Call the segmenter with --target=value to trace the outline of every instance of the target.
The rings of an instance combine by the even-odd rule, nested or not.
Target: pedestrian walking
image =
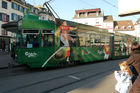
[[[131,72],[129,67],[126,62],[127,61],[124,61],[119,64],[120,70],[121,71],[116,71],[114,72],[116,80],[117,80],[117,84],[115,86],[115,90],[119,93],[128,93],[129,89],[131,85],[131,78],[132,72]]]
[[[137,78],[132,86],[132,88],[131,88],[129,93],[140,93],[140,74],[139,76],[140,70],[140,46],[137,42],[133,42],[135,43],[132,43],[131,48],[132,52],[131,55],[127,61],[127,64],[131,66],[131,65],[134,66],[134,67],[136,70],[138,74]]]
[[[16,44],[17,43],[13,42],[11,53],[11,56],[14,60],[15,58],[15,52]]]
[[[5,51],[5,43],[3,41],[1,45],[2,51]]]

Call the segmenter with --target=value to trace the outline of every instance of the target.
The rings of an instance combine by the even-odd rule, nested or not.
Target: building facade
[[[101,28],[108,29],[109,32],[113,32],[113,18],[110,14],[110,16],[104,16],[104,12],[100,10],[102,9],[98,8],[96,9],[92,9],[80,10],[76,10],[75,13],[73,20],[73,21],[84,24],[94,26]]]
[[[38,15],[38,9],[29,4],[26,3],[25,0],[0,0],[0,6],[1,4],[0,9],[0,51],[8,51],[10,47],[10,43],[13,42],[14,42],[16,35],[15,33],[12,33],[1,28],[1,25],[11,21],[17,21],[21,19],[24,15],[25,14],[27,14],[30,10],[30,14],[31,13]]]
[[[117,32],[127,34],[134,36],[136,36],[136,34],[134,26],[132,20],[124,20],[120,21],[114,21],[114,31]]]
[[[55,18],[51,12],[52,11],[48,11],[50,10],[42,6],[33,6],[38,9],[38,13],[40,21],[41,20],[53,20],[54,22]]]
[[[136,34],[136,36],[140,38],[140,18],[139,18],[134,25]]]
[[[107,15],[109,16],[104,16],[103,24],[103,28],[108,30],[109,32],[113,33],[114,31],[113,30],[114,22],[113,24],[113,19],[112,15]]]
[[[103,21],[103,12],[100,12],[102,11],[98,8],[99,9],[92,9],[80,10],[76,10],[75,13],[73,20],[74,21],[79,23],[83,23],[83,24],[95,26],[102,27]]]
[[[1,0],[0,3],[0,51],[7,49],[8,49],[8,48],[7,44],[8,45],[10,41],[10,34],[12,33],[7,33],[9,32],[1,28],[1,25],[5,23],[10,21],[10,15],[9,11],[10,13],[9,7],[10,9],[11,2],[7,0]]]

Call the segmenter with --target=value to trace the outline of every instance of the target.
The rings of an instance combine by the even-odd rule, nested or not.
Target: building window
[[[25,8],[21,6],[21,10],[20,11],[24,13],[25,13]]]
[[[35,13],[35,9],[34,8],[33,13]]]
[[[117,30],[120,28],[117,26],[114,28]]]
[[[125,28],[125,26],[122,26],[123,31]]]
[[[99,25],[99,22],[96,22],[96,25]]]
[[[17,15],[18,16],[18,20],[20,20],[22,17],[23,16]]]
[[[11,19],[15,21],[19,20],[18,19],[18,15],[13,13],[11,13]]]
[[[2,13],[0,13],[0,21],[7,22],[9,21],[9,15]]]
[[[25,12],[25,8],[23,6],[23,12],[22,10],[23,14]]]
[[[79,12],[79,17],[85,17],[85,12],[81,12],[80,14]]]
[[[132,29],[132,26],[128,26],[128,29]]]
[[[8,9],[7,8],[7,2],[3,1],[2,2],[2,8]]]
[[[23,4],[24,3],[25,5],[25,0],[21,0]]]
[[[18,20],[21,18],[19,14],[18,16]]]
[[[21,9],[21,6],[19,4],[18,6],[18,11],[22,10]]]
[[[0,21],[2,21],[2,13],[0,13]]]
[[[35,14],[38,14],[38,10],[35,10]]]
[[[15,11],[16,10],[18,9],[18,5],[16,3],[14,6]]]
[[[11,14],[11,19],[14,20],[14,13]]]
[[[11,7],[16,10],[18,10],[18,5],[16,3],[12,2],[11,5],[12,3]]]
[[[16,22],[18,19],[18,15],[16,13],[14,18]]]
[[[8,35],[8,32],[6,30],[2,30],[2,35]]]
[[[13,3],[12,1],[11,6],[14,10],[14,2]]]
[[[9,22],[10,21],[9,16],[8,14],[7,16],[7,22]]]
[[[96,13],[96,11],[90,11],[92,12],[88,12],[88,16],[97,16]]]
[[[24,12],[26,15],[27,13],[27,9],[25,7]]]

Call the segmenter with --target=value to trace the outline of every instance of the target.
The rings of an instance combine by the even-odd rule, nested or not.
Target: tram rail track
[[[28,84],[13,88],[2,92],[3,93],[11,93],[18,90],[30,87],[41,84],[50,82],[50,83],[58,79],[65,78],[65,77],[68,78],[68,76],[72,75],[75,76],[75,75],[85,73],[90,71],[97,70],[95,68],[91,68],[89,69],[84,70],[80,71],[77,71],[73,73],[70,73],[59,76],[49,79],[43,80]],[[53,88],[51,88],[42,92],[43,93],[48,93],[54,90],[56,90],[63,87],[76,83],[87,79],[97,75],[99,75],[107,71],[102,71],[100,72],[94,73],[86,77],[82,78],[81,77],[78,81],[78,79],[71,82],[65,83],[67,84],[63,84],[59,86],[57,86]],[[111,70],[115,68],[110,68],[112,69],[108,69],[109,72]]]
[[[101,72],[96,73],[94,74],[81,79],[71,82],[67,84],[62,85],[58,87],[53,88],[46,91],[40,93],[48,93],[58,89],[62,88],[66,86],[72,85],[72,84],[80,82],[93,77],[96,76],[100,75],[105,72],[107,71],[101,71]],[[114,68],[110,69],[108,71],[110,71],[114,69]]]

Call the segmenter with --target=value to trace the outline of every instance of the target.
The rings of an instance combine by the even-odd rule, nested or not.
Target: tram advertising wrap
[[[34,15],[30,15],[28,14],[23,17],[17,24],[21,23],[19,24],[21,25],[15,25],[14,29],[10,25],[4,28],[13,31],[13,29],[16,33],[16,46],[15,57],[15,61],[20,64],[27,64],[29,67],[34,68],[38,68],[55,67],[59,66],[63,67],[71,64],[75,64],[91,62],[112,59],[129,56],[130,52],[130,46],[131,42],[135,40],[135,38],[131,36],[126,35],[117,33],[113,34],[110,33],[105,29],[100,28],[92,26],[81,24],[73,22],[60,19],[55,19],[55,21],[45,20],[40,20],[38,16]]]

